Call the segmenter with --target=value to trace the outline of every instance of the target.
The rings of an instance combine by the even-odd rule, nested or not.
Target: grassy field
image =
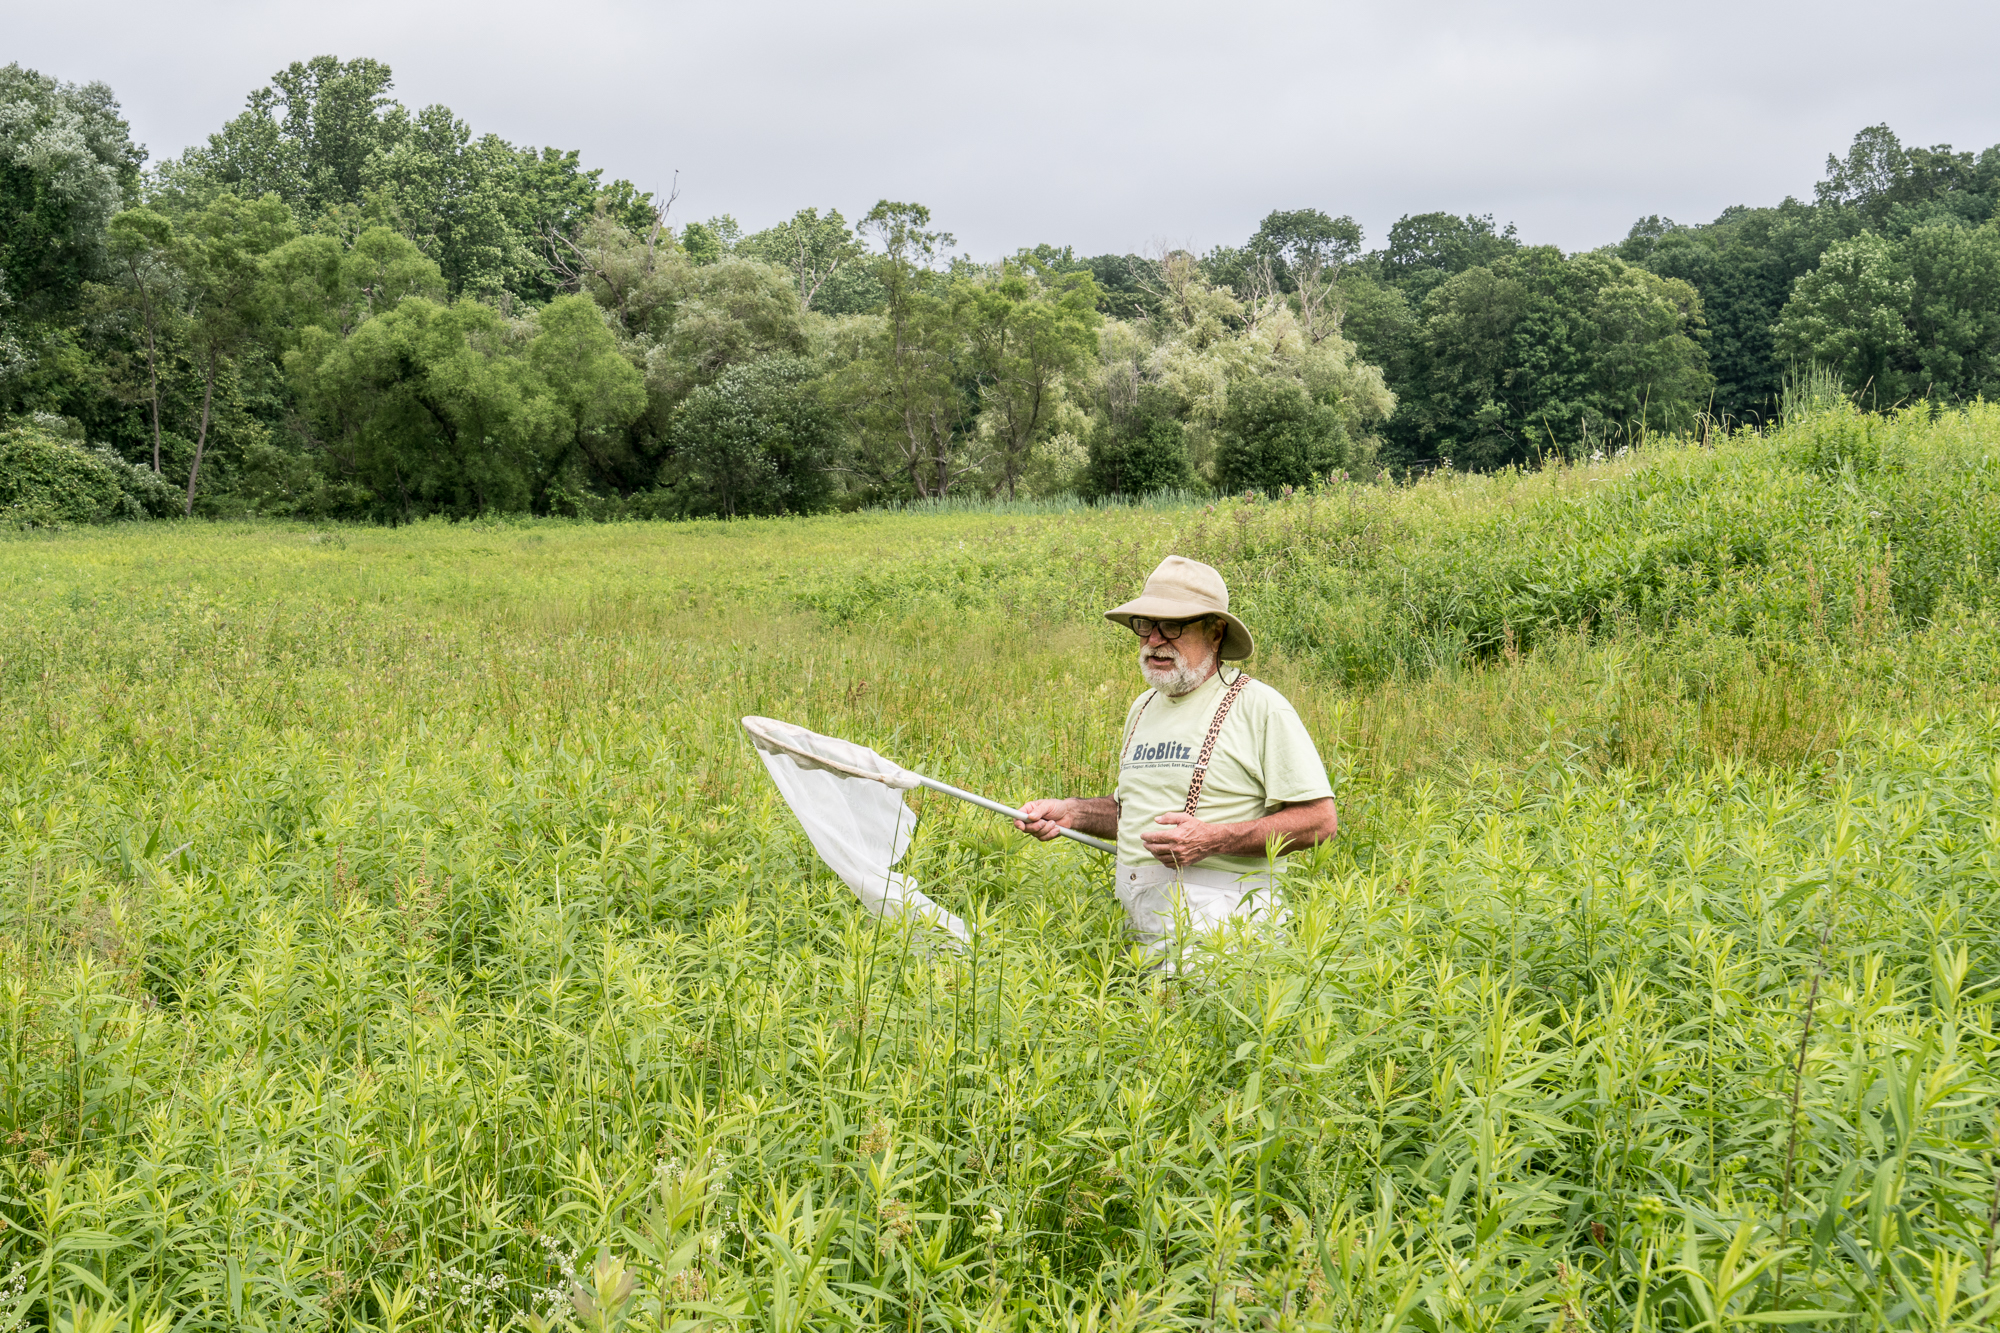
[[[1930,420],[1829,414],[1709,450],[1669,447],[1595,466],[1179,508],[878,514],[717,525],[422,525],[401,529],[161,525],[0,538],[0,1331],[222,1329],[758,1328],[1927,1329],[1990,1327],[2000,1198],[2000,1030],[2000,410]],[[1117,727],[1138,685],[1131,640],[1095,618],[1170,550],[1220,564],[1265,649],[1253,667],[1295,700],[1333,770],[1345,828],[1292,878],[1293,924],[1270,947],[1222,949],[1192,981],[1149,975],[1126,949],[1106,864],[1074,846],[1031,844],[985,813],[923,795],[909,869],[977,930],[962,958],[869,919],[813,856],[736,726],[746,712],[791,718],[1004,798],[1106,790]]]

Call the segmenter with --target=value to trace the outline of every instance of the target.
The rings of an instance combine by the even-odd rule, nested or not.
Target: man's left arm
[[[1154,827],[1142,833],[1142,841],[1155,857],[1169,866],[1191,865],[1213,856],[1263,857],[1275,839],[1277,854],[1318,845],[1336,836],[1338,823],[1333,797],[1284,805],[1259,819],[1226,824],[1211,824],[1177,811],[1159,816]]]

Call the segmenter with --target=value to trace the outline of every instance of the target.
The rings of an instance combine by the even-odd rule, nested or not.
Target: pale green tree
[[[686,288],[691,262],[666,226],[664,217],[656,213],[648,226],[634,229],[607,208],[599,207],[573,237],[561,237],[560,267],[570,286],[584,292],[613,314],[623,332],[630,337],[659,333],[670,319]]]
[[[640,372],[647,400],[646,412],[627,426],[623,446],[605,455],[620,467],[618,489],[624,492],[648,484],[673,445],[673,414],[687,395],[735,366],[770,356],[799,356],[810,350],[811,335],[804,309],[787,273],[769,263],[731,257],[701,266],[692,262],[656,211],[651,227],[635,232],[607,210],[600,210],[567,249],[566,261],[578,286],[608,312],[622,352]]]
[[[697,386],[711,382],[732,366],[771,355],[800,355],[810,346],[803,309],[784,272],[772,265],[733,257],[708,266],[681,265],[671,273],[670,302],[656,312],[648,337],[641,340],[648,391],[662,408],[669,408]]]
[[[75,299],[81,283],[105,271],[104,234],[110,218],[138,196],[144,151],[134,146],[111,91],[105,84],[68,85],[13,63],[0,68],[0,266],[9,294],[31,317],[45,315]]]
[[[791,273],[802,307],[809,309],[827,282],[862,258],[866,252],[838,210],[829,210],[823,218],[815,208],[804,208],[786,222],[744,238],[735,248],[736,255],[773,264]]]
[[[988,280],[963,284],[969,339],[968,364],[977,381],[982,414],[990,436],[996,443],[1000,484],[1012,499],[1035,446],[1055,423],[1068,385],[1094,358],[1101,317],[1096,310],[1096,288],[1089,273],[1065,273],[1046,285],[1008,263]]]
[[[282,349],[293,345],[299,330],[314,326],[345,337],[368,318],[391,309],[406,296],[418,295],[441,301],[446,295],[446,282],[438,265],[401,233],[379,226],[365,229],[350,242],[325,232],[300,236],[274,251],[263,263],[270,334]]]
[[[1297,382],[1314,401],[1333,409],[1352,440],[1369,440],[1396,408],[1396,400],[1383,381],[1380,370],[1363,362],[1355,346],[1335,332],[1312,337],[1296,311],[1286,305],[1269,304],[1255,321],[1247,319],[1244,305],[1195,277],[1180,282],[1178,295],[1162,305],[1167,314],[1153,325],[1161,335],[1147,365],[1148,377],[1179,401],[1183,418],[1200,433],[1218,425],[1228,407],[1232,386],[1250,378]]]
[[[1277,210],[1266,217],[1247,247],[1250,262],[1248,275],[1263,297],[1282,294],[1291,304],[1307,337],[1314,343],[1339,332],[1341,320],[1340,277],[1359,252],[1364,235],[1352,217],[1334,218],[1317,209]]]
[[[968,449],[977,417],[977,398],[968,391],[966,370],[969,306],[962,284],[954,284],[932,267],[953,242],[951,235],[932,228],[930,211],[922,205],[881,200],[860,226],[879,248],[871,265],[885,295],[884,314],[859,354],[833,377],[830,394],[851,420],[862,446],[853,465],[866,480],[878,486],[906,485],[919,498],[944,498],[961,478],[983,466],[984,457]]]

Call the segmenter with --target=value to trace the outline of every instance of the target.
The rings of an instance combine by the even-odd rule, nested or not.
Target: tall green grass
[[[1993,1308],[2000,705],[1993,678],[1993,417],[1863,419],[1837,410],[1776,435],[1577,468],[1175,509],[879,515],[682,526],[167,527],[0,540],[0,1327],[69,1329],[638,1327],[1683,1329],[1980,1327]],[[926,795],[910,868],[978,930],[963,958],[862,916],[778,803],[735,723],[751,711],[801,720],[1003,797],[1102,790],[1133,678],[1130,643],[1094,617],[1170,548],[1219,562],[1266,647],[1257,668],[1296,700],[1334,770],[1345,832],[1293,877],[1293,922],[1276,941],[1221,947],[1196,980],[1163,981],[1128,951],[1103,863]]]

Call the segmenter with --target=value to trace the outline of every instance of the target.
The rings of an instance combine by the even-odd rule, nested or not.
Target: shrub
[[[1120,427],[1098,433],[1091,439],[1088,464],[1081,489],[1087,499],[1100,499],[1112,496],[1136,497],[1160,491],[1186,488],[1192,480],[1182,423],[1168,412],[1143,409]]]
[[[1287,487],[1305,487],[1324,479],[1347,460],[1349,440],[1336,409],[1315,401],[1302,386],[1290,381],[1251,379],[1232,385],[1218,430],[1217,485],[1224,491],[1255,490],[1273,494]]]
[[[674,426],[675,456],[668,466],[672,490],[680,497],[679,514],[687,516],[804,514],[827,507],[830,496],[830,467],[840,438],[834,418],[807,389],[813,374],[809,363],[794,357],[772,357],[730,368],[715,382],[694,390],[676,413]]]
[[[66,418],[39,414],[0,428],[0,520],[17,527],[43,527],[137,519],[174,512],[178,498],[173,488],[147,469],[128,464],[106,447],[86,448],[81,428]]]

